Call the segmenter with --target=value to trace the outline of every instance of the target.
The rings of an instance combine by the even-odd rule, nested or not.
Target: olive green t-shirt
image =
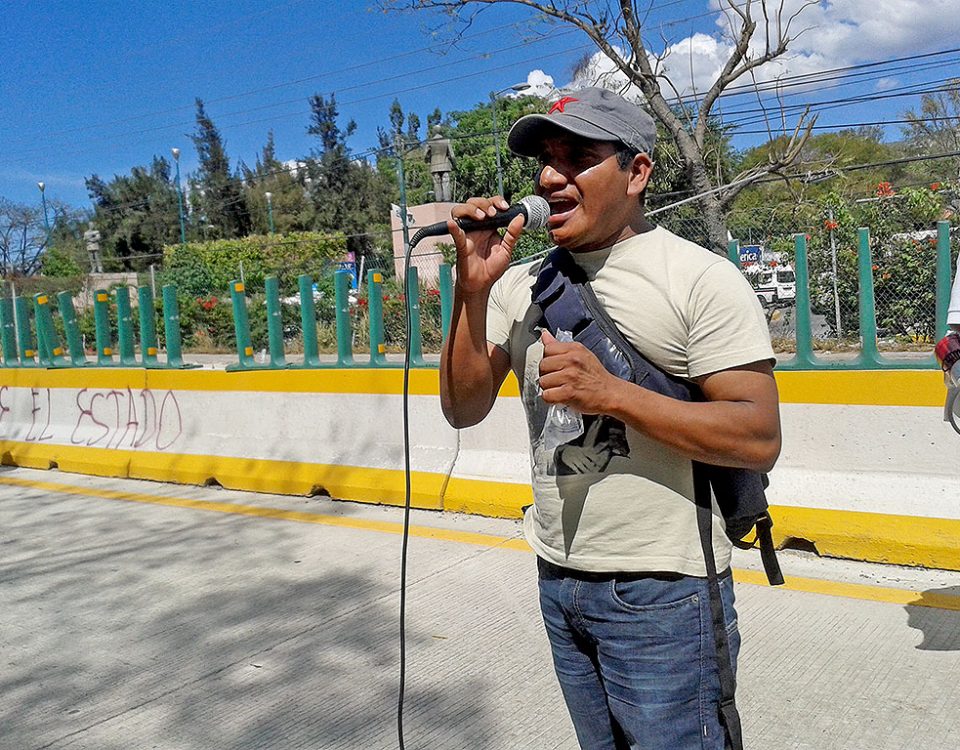
[[[492,288],[487,313],[487,340],[507,352],[521,389],[530,438],[534,504],[525,512],[524,535],[538,555],[557,565],[588,571],[663,571],[705,576],[694,502],[691,460],[609,416],[584,416],[584,432],[578,439],[548,451],[541,438],[548,408],[540,396],[537,382],[542,349],[535,327],[541,312],[531,303],[531,291],[540,263],[511,267]],[[659,227],[599,251],[571,254],[587,275],[592,288],[617,327],[638,351],[667,373],[687,379],[758,361],[774,359],[765,316],[752,288],[731,262]],[[729,566],[731,546],[715,511],[714,550],[719,571]]]

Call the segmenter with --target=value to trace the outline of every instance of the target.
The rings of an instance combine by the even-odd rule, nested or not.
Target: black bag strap
[[[720,707],[720,721],[732,750],[743,750],[743,744],[741,723],[735,700],[736,684],[729,644],[712,540],[713,518],[710,483],[705,467],[694,461],[693,466],[694,490],[699,534],[705,562],[712,622],[714,634],[716,658],[721,692]]]
[[[772,535],[773,521],[768,511],[755,522],[756,538],[760,553],[762,564],[770,585],[774,586],[783,585],[785,581],[779,564]]]

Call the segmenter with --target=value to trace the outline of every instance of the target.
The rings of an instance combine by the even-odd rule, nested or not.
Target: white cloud
[[[0,169],[0,179],[24,181],[35,183],[43,181],[47,187],[85,188],[85,176],[70,173],[45,173],[41,174],[31,170],[20,168],[11,168],[9,169]]]
[[[769,81],[786,76],[800,75],[864,62],[898,57],[953,46],[960,35],[960,11],[955,0],[825,0],[810,6],[807,0],[784,0],[784,18],[797,13],[790,26],[791,45],[784,56],[756,70],[757,81]],[[660,69],[667,74],[681,95],[704,92],[715,80],[733,47],[730,30],[740,19],[730,12],[717,15],[715,35],[698,32],[672,43],[660,51]],[[597,52],[567,87],[576,88],[591,85],[602,85],[618,89],[626,86],[626,79],[603,54]],[[759,22],[751,47],[753,54],[761,54],[766,42],[762,15],[755,0],[754,15]],[[891,78],[876,83],[878,91],[897,84]],[[727,0],[710,0],[710,8],[716,10]],[[650,28],[648,36],[655,39],[656,29]],[[750,83],[745,76],[739,83]]]
[[[517,96],[524,95],[531,95],[546,98],[550,97],[556,90],[554,78],[541,70],[537,69],[532,71],[528,74],[526,83],[530,86],[530,88],[516,94]]]

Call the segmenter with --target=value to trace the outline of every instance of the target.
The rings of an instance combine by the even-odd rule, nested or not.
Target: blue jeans
[[[541,608],[561,688],[582,750],[724,750],[724,736],[719,717],[720,688],[706,579],[672,574],[588,574],[560,568],[538,558]],[[732,577],[726,572],[721,574],[720,586],[734,671],[740,644],[736,618]]]

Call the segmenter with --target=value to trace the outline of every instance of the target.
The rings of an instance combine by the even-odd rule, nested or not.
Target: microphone
[[[546,227],[550,213],[549,203],[541,197],[532,195],[522,199],[517,203],[491,217],[480,219],[459,218],[454,221],[466,232],[494,229],[505,227],[517,216],[521,215],[525,217],[524,228],[528,230],[538,230]],[[446,222],[440,222],[420,228],[413,236],[410,241],[411,248],[425,237],[441,236],[449,233]]]

